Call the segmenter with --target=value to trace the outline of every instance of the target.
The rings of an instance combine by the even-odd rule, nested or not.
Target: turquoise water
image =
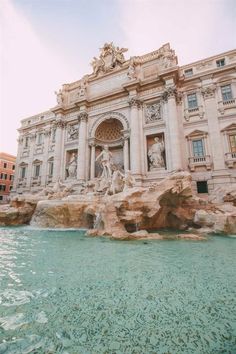
[[[236,238],[214,237],[204,242],[182,241],[137,241],[121,242],[100,238],[87,238],[82,231],[46,231],[34,230],[27,228],[0,228],[0,354],[43,353],[84,354],[101,353],[153,354],[236,353]]]

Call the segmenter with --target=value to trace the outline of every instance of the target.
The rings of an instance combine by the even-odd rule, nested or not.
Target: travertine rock
[[[160,182],[148,188],[135,187],[129,188],[120,193],[101,196],[92,194],[82,195],[73,195],[57,200],[34,200],[30,199],[12,201],[12,206],[0,212],[0,222],[4,225],[14,225],[29,222],[35,206],[37,204],[30,224],[42,227],[70,227],[87,228],[89,236],[107,236],[121,240],[138,239],[162,239],[167,237],[157,234],[156,230],[163,228],[172,228],[180,230],[196,229],[198,234],[211,232],[228,234],[236,232],[236,207],[229,203],[217,205],[193,196],[191,189],[191,178],[189,172],[176,172]],[[174,238],[189,239],[201,239],[199,235],[179,234]]]

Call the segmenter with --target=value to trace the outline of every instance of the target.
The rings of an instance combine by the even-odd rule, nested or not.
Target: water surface
[[[0,354],[43,353],[83,354],[108,353],[147,354],[236,353],[236,238],[214,237],[205,242],[183,241],[112,241],[102,238],[87,238],[82,231],[37,230],[22,228],[0,228]]]

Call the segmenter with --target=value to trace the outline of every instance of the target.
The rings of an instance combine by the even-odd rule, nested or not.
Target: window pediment
[[[229,131],[228,132],[232,131],[236,131],[236,123],[233,123],[221,130],[221,132]]]
[[[208,134],[208,132],[200,130],[195,130],[193,131],[187,135],[186,134],[186,138],[192,138],[202,136],[204,136]]]

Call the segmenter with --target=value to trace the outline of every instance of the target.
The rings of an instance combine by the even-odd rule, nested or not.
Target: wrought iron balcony
[[[229,152],[225,154],[225,162],[228,167],[229,168],[233,168],[235,163],[236,163],[236,152]]]
[[[197,156],[189,157],[189,167],[192,172],[194,172],[196,167],[204,166],[207,170],[211,170],[212,166],[211,156],[210,155],[206,155],[204,156]]]

